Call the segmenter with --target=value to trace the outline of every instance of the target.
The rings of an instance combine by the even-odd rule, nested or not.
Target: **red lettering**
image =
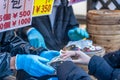
[[[31,12],[29,9],[26,13],[28,17],[29,15],[30,17]]]
[[[22,26],[24,23],[25,25],[25,22],[23,18],[21,21]]]
[[[5,22],[5,20],[10,20],[11,18],[11,14],[4,14],[3,18]]]
[[[27,11],[22,11],[19,13],[19,17],[23,17],[30,16],[31,11],[29,10]]]
[[[5,22],[4,25],[4,29],[10,28],[10,22]]]
[[[31,19],[30,16],[29,18],[21,19],[18,21],[19,26],[20,25],[24,25],[30,23]]]
[[[19,17],[22,17],[22,10],[19,14]]]
[[[13,13],[13,18],[16,18],[18,14],[19,13]]]
[[[19,20],[18,23],[19,26],[21,24],[21,20]]]
[[[16,25],[16,21],[12,21],[12,26],[15,26]]]

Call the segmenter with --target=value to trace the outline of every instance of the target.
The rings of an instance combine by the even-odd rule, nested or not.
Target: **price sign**
[[[36,16],[49,15],[51,13],[54,0],[34,0],[33,14],[33,17]]]
[[[0,0],[1,1],[0,4],[1,5],[0,10],[0,32],[1,32],[12,29],[23,27],[31,24],[32,15],[33,5],[32,7],[33,3],[33,0]]]

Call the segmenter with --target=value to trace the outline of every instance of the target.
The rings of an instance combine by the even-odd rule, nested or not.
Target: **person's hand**
[[[10,62],[10,69],[15,69],[15,61],[16,57],[14,56],[15,57],[11,57]]]
[[[70,39],[70,40],[75,41],[80,40],[85,38],[89,38],[89,35],[85,29],[79,28],[74,28],[68,31],[68,35]]]
[[[32,55],[28,54],[30,55],[24,55],[26,54],[22,55],[18,54],[17,56],[16,54],[16,61],[15,62],[17,71],[18,70],[23,69],[25,71],[29,74],[33,76],[38,77],[46,75],[53,74],[55,70],[50,66],[46,65],[47,61],[48,62],[50,61],[37,55]]]
[[[28,39],[31,45],[35,47],[36,48],[42,47],[46,48],[45,42],[43,37],[41,33],[39,32],[34,28],[31,29],[31,30],[27,32]]]
[[[56,57],[60,55],[60,52],[58,51],[51,50],[47,51],[42,51],[44,52],[40,53],[40,56],[49,60],[54,59],[52,58]]]
[[[90,60],[90,57],[86,54],[81,51],[61,51],[62,54],[61,55],[62,58],[64,59],[74,56],[72,57],[76,57],[76,59],[72,59],[73,62],[76,63],[84,64],[88,64]]]

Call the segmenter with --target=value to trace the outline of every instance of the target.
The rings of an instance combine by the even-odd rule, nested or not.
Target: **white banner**
[[[33,3],[34,0],[0,0],[1,1],[0,4],[1,8],[0,6],[0,32],[12,29],[23,27],[31,24],[32,17]]]

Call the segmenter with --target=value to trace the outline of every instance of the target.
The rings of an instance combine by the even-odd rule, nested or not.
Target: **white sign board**
[[[24,27],[31,24],[32,17],[33,3],[34,0],[0,0],[0,7],[1,5],[0,10],[0,32],[8,30],[17,28]]]

